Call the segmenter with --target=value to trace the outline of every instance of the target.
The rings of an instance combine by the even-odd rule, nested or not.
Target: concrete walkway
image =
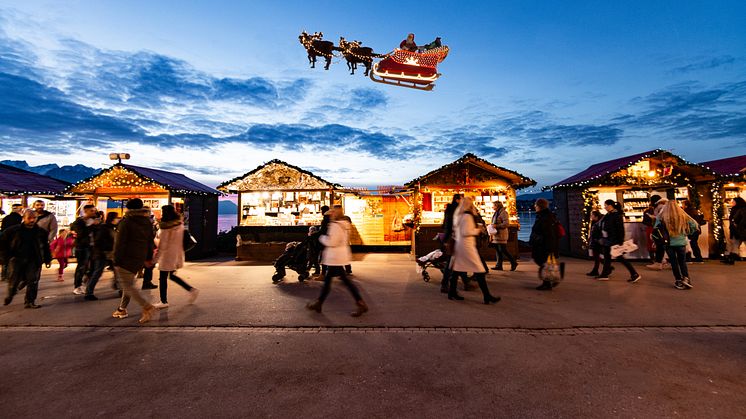
[[[504,300],[493,306],[482,305],[479,291],[462,292],[467,301],[449,301],[439,291],[440,274],[434,271],[432,283],[424,283],[406,254],[360,254],[352,269],[372,311],[358,319],[348,316],[354,303],[344,287],[337,282],[322,314],[310,313],[302,307],[320,291],[321,282],[298,284],[295,273],[276,286],[270,281],[273,268],[220,260],[190,263],[179,275],[202,292],[195,305],[186,304],[187,294],[174,283],[169,283],[169,307],[144,326],[137,325],[140,309],[133,303],[128,320],[110,317],[118,302],[107,272],[97,291],[100,301],[88,302],[72,294],[72,265],[63,284],[55,283],[52,269],[43,273],[38,310],[23,310],[21,294],[10,306],[0,307],[0,361],[5,367],[0,393],[4,416],[74,417],[96,415],[205,417],[210,416],[273,417],[488,417],[746,417],[746,264],[726,267],[716,262],[690,266],[695,289],[687,291],[674,290],[671,271],[651,271],[639,266],[644,279],[629,285],[620,265],[609,283],[587,279],[588,261],[568,260],[566,280],[552,292],[536,292],[536,267],[524,261],[516,272],[492,272],[488,277],[489,287]]]

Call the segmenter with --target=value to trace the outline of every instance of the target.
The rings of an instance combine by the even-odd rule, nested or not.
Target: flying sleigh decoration
[[[325,71],[330,68],[332,57],[339,57],[334,52],[340,52],[347,62],[348,69],[354,74],[358,64],[363,64],[365,68],[364,75],[369,77],[374,82],[415,89],[429,91],[435,87],[434,83],[441,75],[437,70],[437,65],[445,59],[449,52],[449,48],[441,44],[440,38],[422,47],[417,47],[414,43],[414,37],[411,33],[408,38],[400,44],[400,47],[387,54],[376,54],[370,47],[363,47],[360,41],[347,41],[342,36],[339,43],[336,47],[332,42],[323,40],[323,33],[319,32],[310,35],[304,31],[299,37],[300,42],[306,50],[311,68],[315,68],[316,57],[323,57],[325,61]]]

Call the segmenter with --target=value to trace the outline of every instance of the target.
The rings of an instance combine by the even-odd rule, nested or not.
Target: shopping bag
[[[548,281],[554,284],[559,283],[562,279],[563,275],[562,274],[560,265],[554,255],[550,255],[545,263],[542,268],[541,273],[541,279],[544,281]]]
[[[185,252],[187,252],[195,247],[197,243],[196,239],[190,234],[188,230],[184,230],[183,243],[183,248]]]
[[[613,245],[610,249],[610,253],[612,258],[616,258],[622,255],[630,253],[636,251],[638,247],[631,238],[630,240],[626,240],[623,244],[619,245]]]

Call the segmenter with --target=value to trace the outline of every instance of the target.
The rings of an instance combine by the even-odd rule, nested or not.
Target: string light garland
[[[133,169],[127,168],[122,163],[118,163],[108,168],[103,170],[97,174],[73,184],[66,188],[65,192],[69,193],[90,194],[95,194],[99,188],[107,188],[120,189],[124,192],[138,193],[157,192],[169,193],[187,195],[200,195],[205,196],[218,195],[219,192],[212,193],[193,189],[187,189],[176,187],[160,180],[156,180],[142,174]]]
[[[588,238],[591,224],[590,214],[595,208],[598,201],[598,196],[597,191],[586,189],[582,191],[583,207],[583,216],[581,224],[581,235],[583,247],[586,248],[589,246]]]

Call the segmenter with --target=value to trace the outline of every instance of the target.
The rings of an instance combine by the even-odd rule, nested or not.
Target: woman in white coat
[[[324,247],[322,255],[322,265],[327,266],[323,287],[318,300],[308,303],[306,307],[320,313],[324,302],[331,289],[331,283],[334,277],[340,277],[355,299],[357,308],[351,315],[356,318],[368,311],[368,307],[361,297],[357,288],[346,275],[345,266],[350,264],[351,258],[351,250],[349,244],[349,233],[351,226],[349,222],[344,219],[344,215],[340,206],[335,206],[329,211],[330,219],[326,234],[319,237],[319,240]]]
[[[454,216],[455,243],[453,256],[451,260],[451,268],[453,272],[473,272],[483,294],[484,304],[497,303],[501,299],[491,295],[486,283],[486,277],[487,268],[477,249],[477,238],[482,232],[485,226],[477,224],[478,213],[470,198],[464,196]],[[456,292],[456,281],[451,279],[449,295],[449,299],[464,300]],[[457,274],[450,277],[456,278]]]
[[[183,244],[184,233],[185,231],[181,216],[177,213],[172,205],[166,205],[161,208],[162,214],[156,239],[157,250],[156,255],[156,259],[160,273],[159,279],[160,285],[160,303],[154,304],[155,307],[161,309],[168,307],[167,294],[168,278],[172,280],[189,292],[189,302],[193,303],[197,298],[199,291],[174,274],[177,270],[183,267],[185,258]]]

